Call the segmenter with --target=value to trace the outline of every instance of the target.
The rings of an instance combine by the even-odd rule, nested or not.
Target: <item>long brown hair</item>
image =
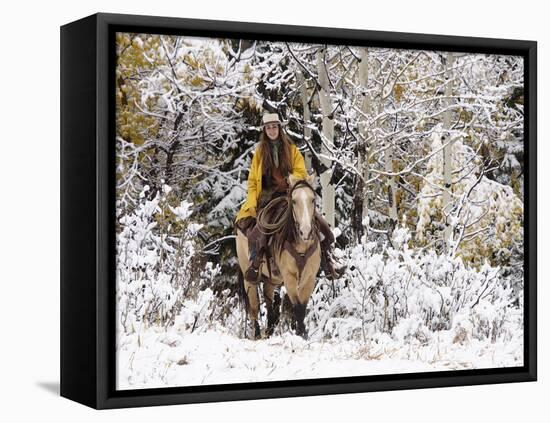
[[[280,143],[279,152],[279,168],[282,175],[286,177],[291,171],[291,145],[292,141],[280,126],[279,129],[278,143]],[[261,134],[259,142],[262,162],[262,173],[270,177],[274,166],[273,160],[271,152],[270,143],[276,141],[271,141],[267,135],[264,128]]]

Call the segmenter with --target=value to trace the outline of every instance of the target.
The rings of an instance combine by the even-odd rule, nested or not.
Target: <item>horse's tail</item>
[[[239,299],[241,302],[241,304],[244,304],[245,308],[248,309],[248,296],[245,289],[244,280],[244,276],[242,271],[240,267],[238,267],[237,272],[237,291]]]

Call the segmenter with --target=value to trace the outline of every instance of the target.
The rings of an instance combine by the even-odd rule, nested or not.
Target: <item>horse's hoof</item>
[[[256,339],[256,340],[261,338],[261,334],[260,327],[257,321],[256,321],[254,325],[254,339]]]
[[[301,337],[305,340],[309,339],[308,338],[308,334],[306,330],[305,329],[303,330],[297,330],[295,334]]]
[[[271,337],[273,335],[275,328],[274,326],[268,326],[266,329],[266,337]]]

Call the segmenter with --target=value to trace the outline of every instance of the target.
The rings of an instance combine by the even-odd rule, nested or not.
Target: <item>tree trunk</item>
[[[303,110],[303,119],[304,131],[303,135],[305,139],[311,142],[312,129],[308,126],[311,121],[311,115],[308,100],[308,95],[307,84],[303,75],[302,71],[297,71],[297,80],[300,85],[300,90],[302,102]],[[307,171],[309,173],[312,166],[311,162],[311,152],[307,150],[304,157]]]
[[[396,226],[398,218],[396,199],[396,180],[395,176],[387,176],[387,186],[388,216],[389,218],[388,233],[391,237],[393,230]],[[394,172],[393,164],[394,150],[393,140],[388,136],[386,136],[385,141],[387,144],[384,154],[384,168],[385,172],[390,173]],[[386,96],[385,91],[386,85],[382,83],[380,90],[380,101],[378,105],[378,115],[382,114],[384,110],[384,104]],[[387,118],[381,123],[385,134],[391,131]]]
[[[356,239],[359,243],[364,232],[363,222],[364,218],[368,216],[369,203],[368,192],[368,186],[364,184],[360,178],[357,178],[356,189],[354,193],[354,214]],[[367,141],[368,135],[368,124],[365,117],[361,117],[358,124],[359,138],[357,157],[357,169],[361,173],[364,180],[368,180],[370,178],[368,158],[369,156],[369,146]],[[362,99],[361,110],[366,116],[370,116],[372,112],[372,101],[370,95],[367,91],[368,87],[369,72],[368,61],[368,48],[363,48],[361,58],[359,65],[359,83],[362,93]]]
[[[452,189],[452,153],[453,147],[451,142],[443,148],[443,184],[445,189],[442,198],[443,214],[447,215],[450,211],[451,196],[450,192]],[[452,52],[448,52],[447,54],[445,80],[446,79],[444,107],[449,107],[451,103],[452,89],[452,73],[451,69],[453,65],[454,57]],[[441,139],[442,145],[448,143],[450,135],[449,131],[451,126],[451,110],[446,110],[443,115],[443,134]],[[452,228],[449,222],[449,219],[445,218],[443,235],[446,247],[448,251],[452,240]]]
[[[321,48],[317,55],[317,68],[319,77],[319,81],[321,88],[319,92],[319,98],[323,117],[322,126],[323,141],[321,149],[321,153],[327,155],[331,155],[330,151],[325,145],[325,143],[332,148],[334,140],[334,122],[332,101],[330,95],[330,88],[328,75],[324,61],[326,53],[325,49]],[[322,214],[332,229],[335,223],[335,193],[334,186],[330,184],[332,173],[332,161],[323,157],[322,163],[329,169],[321,174],[322,202]]]
[[[396,226],[398,219],[396,199],[396,187],[395,176],[388,176],[388,214],[390,219],[391,225],[390,227],[392,231]],[[390,144],[385,152],[385,171],[389,173],[394,173],[393,162],[394,148],[389,139]]]

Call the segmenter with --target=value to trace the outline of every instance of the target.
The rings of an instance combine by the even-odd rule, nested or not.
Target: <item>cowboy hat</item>
[[[262,122],[264,126],[265,125],[269,123],[275,122],[279,124],[281,124],[281,121],[280,121],[277,113],[265,113],[262,118]]]

